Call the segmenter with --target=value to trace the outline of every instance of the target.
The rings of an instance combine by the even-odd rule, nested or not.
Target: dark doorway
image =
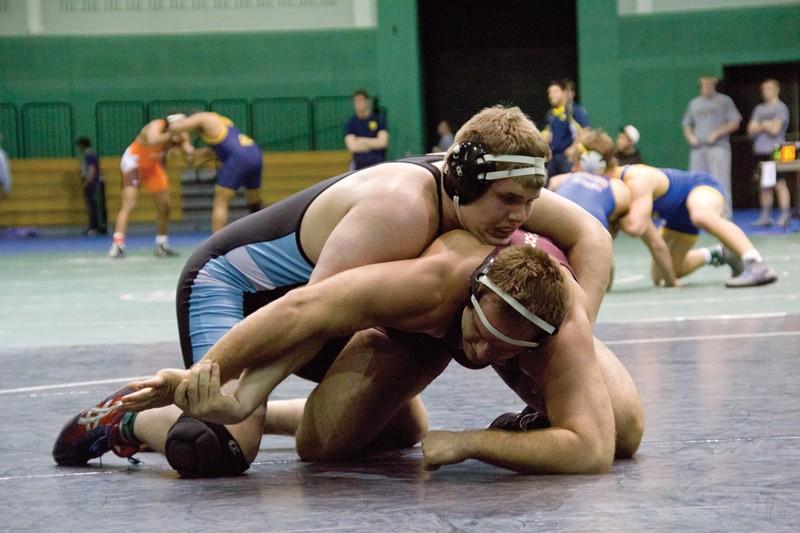
[[[449,120],[454,131],[472,115],[483,107],[500,103],[517,105],[541,127],[548,107],[546,90],[549,80],[566,77],[577,81],[577,45],[575,1],[557,0],[461,0],[457,2],[441,0],[420,0],[418,4],[423,68],[427,148],[436,143],[435,127],[441,119]]]
[[[800,141],[800,121],[797,117],[800,113],[800,62],[729,66],[724,67],[724,82],[718,89],[732,98],[743,117],[741,126],[737,133],[731,136],[732,154],[732,193],[735,207],[744,208],[758,208],[758,184],[753,177],[755,162],[752,152],[752,143],[746,133],[746,127],[755,106],[761,103],[760,86],[763,81],[770,78],[776,79],[781,85],[780,98],[790,109],[790,122],[786,140]],[[789,178],[790,190],[795,194],[793,183],[797,180],[790,176],[785,176]]]

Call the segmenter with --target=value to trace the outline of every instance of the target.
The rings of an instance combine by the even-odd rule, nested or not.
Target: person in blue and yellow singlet
[[[724,263],[730,266],[733,276],[725,282],[726,287],[751,287],[769,284],[778,280],[778,274],[768,266],[747,236],[737,225],[723,217],[725,206],[724,188],[717,179],[705,172],[653,167],[641,164],[620,167],[614,166],[605,172],[609,177],[622,179],[632,195],[628,213],[621,219],[620,228],[630,235],[641,238],[652,254],[651,275],[656,286],[679,286],[678,280],[706,264],[718,266]],[[694,249],[701,229],[720,240],[721,244],[706,248]],[[656,213],[665,223],[657,229],[652,218]]]
[[[209,147],[195,151],[194,162],[203,161],[204,155],[211,155],[222,163],[217,173],[211,220],[213,232],[219,231],[227,224],[229,204],[239,188],[244,187],[244,196],[251,213],[260,210],[262,206],[260,190],[263,159],[262,151],[252,138],[240,132],[230,119],[214,112],[199,112],[186,117],[179,115],[170,120],[169,128],[173,133],[190,132],[197,134]]]
[[[618,220],[628,212],[630,201],[630,192],[621,179],[613,179],[606,175],[606,170],[615,167],[614,158],[614,144],[610,137],[601,129],[586,129],[581,131],[573,145],[565,153],[573,165],[572,172],[549,177],[547,188],[570,200],[583,208],[593,216],[615,237],[619,228]],[[614,270],[613,266],[607,290],[611,290]]]

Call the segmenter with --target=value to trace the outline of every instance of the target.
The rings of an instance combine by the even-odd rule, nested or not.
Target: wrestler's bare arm
[[[213,150],[209,147],[202,147],[195,150],[191,153],[190,162],[194,167],[198,167],[203,165],[216,159],[216,156]]]
[[[611,237],[607,230],[589,213],[572,202],[548,190],[541,190],[541,196],[534,203],[532,215],[524,225],[524,228],[547,236],[566,252],[580,284],[587,294],[587,308],[591,321],[595,320],[607,288],[613,259],[612,255],[613,249]]]
[[[677,278],[675,274],[669,249],[652,221],[653,206],[652,177],[647,174],[655,170],[639,165],[631,168],[628,172],[639,172],[641,176],[633,176],[625,182],[630,192],[631,198],[630,207],[627,215],[621,219],[620,226],[629,235],[640,238],[648,247],[660,273],[667,286],[677,286]]]
[[[181,133],[193,131],[199,132],[207,138],[217,138],[223,134],[226,126],[216,113],[206,112],[199,112],[191,115],[185,118],[172,121],[169,125],[169,130],[174,133]]]
[[[476,246],[477,240],[464,232],[459,232],[455,239],[445,236],[435,242],[425,256],[417,259],[370,265],[348,270],[317,283],[296,289],[250,315],[228,332],[203,358],[220,364],[223,382],[238,376],[246,368],[256,368],[288,354],[296,353],[299,346],[316,350],[330,338],[342,336],[373,326],[384,326],[411,331],[425,331],[436,327],[458,315],[467,298],[470,268],[475,268],[492,248],[487,246]],[[470,242],[469,251],[461,247],[463,242]]]
[[[603,473],[609,470],[613,461],[615,445],[614,417],[610,399],[601,370],[596,359],[591,328],[586,312],[573,309],[556,337],[545,347],[526,357],[529,361],[521,364],[524,372],[534,374],[543,395],[551,422],[551,428],[521,432],[512,432],[500,430],[485,430],[461,432],[431,431],[423,441],[426,468],[432,469],[472,458],[523,473]]]
[[[652,221],[653,209],[653,178],[646,173],[642,165],[630,166],[624,184],[630,192],[630,203],[628,212],[621,221],[621,228],[631,236],[640,237],[647,229],[648,224]]]
[[[615,208],[608,219],[611,221],[616,221],[627,214],[630,208],[631,196],[629,189],[620,179],[612,178],[610,181],[610,185],[615,202]]]
[[[140,138],[146,145],[156,145],[169,143],[171,141],[173,134],[166,129],[166,122],[161,119],[157,119],[148,123],[143,129],[140,134]]]
[[[671,254],[668,246],[651,219],[644,233],[640,237],[647,246],[651,253],[653,260],[661,278],[667,287],[674,287],[680,285],[674,270]]]
[[[185,399],[186,389],[177,388],[174,402],[195,416],[222,423],[235,423],[261,405],[275,386],[314,356],[330,338],[348,335],[366,328],[381,325],[409,331],[426,331],[448,324],[463,308],[468,293],[469,275],[492,248],[478,245],[476,238],[460,230],[443,236],[434,243],[423,258],[366,266],[349,270],[312,285],[296,289],[250,315],[230,330],[216,343],[192,372],[204,374],[202,387],[210,387],[210,363],[218,363],[220,375],[219,384],[238,377],[244,369],[250,369],[241,379],[235,396],[240,405],[234,405],[227,400],[229,408],[207,401],[202,412]],[[141,402],[144,395],[131,395],[129,403]]]
[[[447,325],[462,310],[468,291],[469,272],[477,266],[490,247],[479,247],[480,253],[460,254],[438,241],[433,246],[441,248],[421,259],[367,266],[347,271],[315,284],[296,290],[252,315],[219,341],[203,360],[222,365],[222,382],[238,375],[239,368],[249,368],[240,379],[233,399],[220,398],[220,405],[209,400],[204,411],[194,405],[175,403],[195,416],[221,423],[235,423],[242,420],[265,401],[272,390],[291,373],[304,364],[319,351],[327,340],[379,325],[410,331],[425,331]],[[245,344],[234,345],[233,332],[240,327],[239,337]],[[180,398],[183,392],[179,389],[175,398]],[[269,327],[282,322],[283,327]],[[465,235],[463,239],[474,239]]]

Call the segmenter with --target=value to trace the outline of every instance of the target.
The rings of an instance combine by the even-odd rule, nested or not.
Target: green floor
[[[174,290],[183,262],[190,251],[190,246],[179,248],[183,255],[176,259],[156,259],[150,253],[149,248],[136,251],[124,260],[109,260],[101,249],[5,255],[0,254],[0,346],[9,347],[133,343],[176,341],[177,333],[174,306]],[[615,244],[616,280],[613,291],[606,296],[599,318],[599,322],[619,322],[800,312],[800,233],[754,238],[754,242],[770,264],[780,275],[779,282],[767,287],[744,289],[726,289],[723,283],[728,274],[727,268],[705,267],[685,280],[686,286],[679,289],[656,289],[649,280],[649,256],[642,242],[621,235]],[[706,237],[701,237],[701,244],[713,242]]]
[[[650,279],[650,257],[646,247],[641,241],[622,235],[615,242],[616,275],[613,290],[605,297],[598,322],[623,322],[649,320],[671,320],[685,318],[735,316],[770,313],[800,313],[800,233],[775,236],[749,236],[768,263],[781,277],[777,283],[762,287],[738,289],[725,289],[724,280],[731,275],[727,267],[704,267],[682,280],[685,285],[680,288],[655,288]],[[698,246],[713,244],[714,238],[702,235]]]

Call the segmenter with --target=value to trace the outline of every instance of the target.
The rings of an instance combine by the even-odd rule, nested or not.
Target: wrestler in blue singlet
[[[268,207],[238,220],[222,229],[200,245],[187,262],[180,277],[176,300],[180,339],[184,362],[187,368],[197,361],[230,329],[246,316],[292,289],[308,282],[315,266],[300,247],[299,238],[300,226],[308,206],[329,187],[353,173],[349,172],[324,181]],[[431,164],[442,160],[443,155],[436,155],[407,158],[399,161],[421,166],[429,171],[439,187],[441,172]],[[441,200],[439,196],[439,219],[441,224]]]
[[[670,185],[664,194],[653,201],[653,212],[665,221],[664,227],[671,230],[692,235],[699,235],[699,229],[692,224],[686,204],[686,200],[693,189],[702,186],[710,187],[720,192],[724,196],[722,186],[717,179],[707,173],[698,171],[684,171],[675,169],[663,168],[661,170],[667,177]],[[623,180],[628,167],[623,168],[622,176]]]
[[[565,179],[555,192],[559,195],[568,199],[582,207],[602,223],[605,228],[609,230],[609,217],[616,207],[616,203],[608,178],[584,172],[573,172]]]
[[[240,132],[228,118],[220,116],[226,125],[226,131],[219,137],[214,139],[203,137],[203,141],[207,143],[221,163],[221,168],[217,171],[216,185],[236,190],[243,186],[248,189],[258,189],[261,185],[261,179],[263,159],[261,150],[255,142],[248,136]]]

